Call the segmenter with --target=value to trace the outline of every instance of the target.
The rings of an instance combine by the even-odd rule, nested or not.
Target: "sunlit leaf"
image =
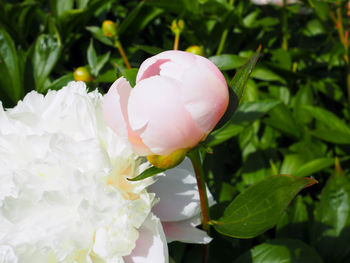
[[[133,178],[128,178],[128,180],[133,181],[137,181],[142,180],[155,175],[160,173],[164,171],[163,169],[153,166],[147,169],[137,176]]]
[[[214,228],[222,234],[238,238],[251,238],[260,234],[273,227],[278,221],[284,210],[296,195],[300,191],[304,188],[315,184],[317,181],[311,178],[302,178],[284,175],[275,175],[267,178],[249,187],[235,198],[226,209],[224,215],[218,220],[213,222]]]

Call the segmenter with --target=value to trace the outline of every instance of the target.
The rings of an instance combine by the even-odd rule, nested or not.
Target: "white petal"
[[[170,222],[164,222],[162,223],[165,234],[168,242],[177,241],[188,243],[196,243],[205,244],[209,243],[212,239],[212,238],[208,236],[206,232],[197,228],[187,220],[188,221]]]
[[[151,213],[145,221],[143,225],[139,230],[139,237],[136,243],[136,246],[129,256],[124,257],[124,262],[127,263],[150,263],[148,262],[157,263],[168,263],[168,251],[166,239],[163,230],[162,226],[159,219]]]
[[[160,177],[157,182],[148,188],[150,192],[154,192],[160,200],[153,208],[153,212],[163,221],[177,221],[189,219],[200,213],[200,202],[197,184],[193,168],[189,159],[185,157],[185,160],[178,166],[165,172],[166,176]],[[215,203],[208,189],[207,189],[209,205],[213,205]]]

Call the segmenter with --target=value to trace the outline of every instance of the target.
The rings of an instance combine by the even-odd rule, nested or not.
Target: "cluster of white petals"
[[[153,183],[152,179],[135,182],[130,182],[125,178],[137,176],[144,167],[113,131],[108,128],[103,118],[102,97],[97,91],[88,93],[83,82],[73,82],[59,91],[49,91],[46,96],[31,91],[16,107],[4,111],[0,104],[0,262],[7,263],[53,263],[60,262],[73,263],[167,262],[167,248],[160,220],[152,214],[151,209],[155,202],[154,194],[147,193],[146,187]],[[150,260],[142,261],[145,256],[143,246],[148,246],[147,250],[150,255],[154,244],[162,250],[155,261]],[[142,244],[144,238],[147,242]]]

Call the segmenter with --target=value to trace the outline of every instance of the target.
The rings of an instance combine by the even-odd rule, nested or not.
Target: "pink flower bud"
[[[229,98],[228,88],[224,77],[217,67],[206,58],[182,51],[165,51],[144,61],[141,65],[136,80],[136,84],[133,89],[125,78],[120,78],[114,82],[104,99],[104,110],[105,118],[110,127],[119,135],[127,139],[137,155],[168,155],[179,149],[188,149],[192,148],[205,138],[215,126],[226,110]]]

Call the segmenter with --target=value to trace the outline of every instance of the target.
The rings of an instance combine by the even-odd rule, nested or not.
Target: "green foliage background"
[[[103,21],[107,19],[118,22],[119,38],[123,45],[132,67],[137,68],[146,57],[173,48],[174,37],[170,29],[171,22],[175,19],[184,19],[186,27],[180,37],[179,49],[184,50],[191,45],[199,45],[203,50],[205,55],[221,69],[229,82],[238,68],[252,56],[258,47],[262,46],[261,57],[248,82],[243,101],[223,133],[216,136],[210,143],[215,154],[207,154],[204,161],[208,185],[218,203],[211,211],[213,218],[219,218],[230,201],[247,187],[271,175],[288,174],[298,177],[312,176],[318,180],[319,184],[306,189],[294,200],[279,219],[275,227],[252,239],[240,239],[223,236],[212,230],[213,241],[210,245],[209,262],[308,262],[350,263],[350,188],[349,175],[350,141],[349,112],[350,74],[346,34],[350,21],[346,1],[327,1],[305,0],[298,4],[286,6],[256,6],[245,0],[141,0],[42,0],[10,1],[0,0],[0,99],[5,107],[12,107],[32,89],[44,93],[49,89],[59,89],[73,79],[73,71],[80,66],[87,66],[94,78],[94,82],[88,84],[90,89],[99,88],[104,93],[117,77],[125,74],[131,81],[138,70],[125,68],[122,58],[110,39],[103,36],[100,28]],[[174,242],[169,246],[172,259],[178,263],[201,262],[201,246]]]

